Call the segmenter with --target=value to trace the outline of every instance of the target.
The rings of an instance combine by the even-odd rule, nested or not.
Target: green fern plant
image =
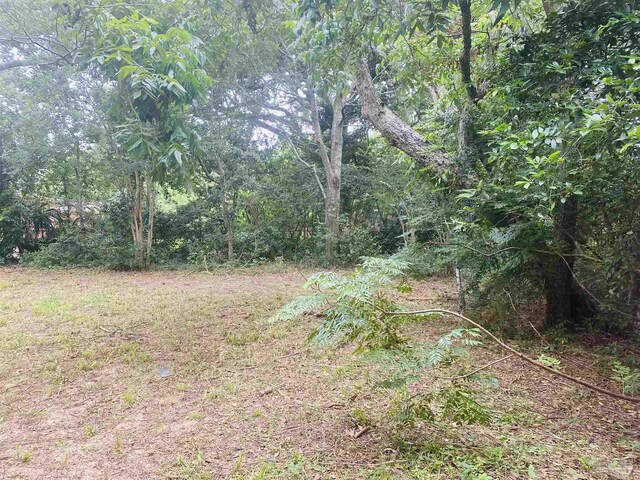
[[[423,320],[441,314],[434,314],[427,316],[403,315],[398,307],[390,299],[389,294],[393,291],[406,291],[409,287],[404,278],[410,264],[395,256],[386,259],[364,258],[362,264],[352,274],[344,275],[333,272],[318,273],[308,279],[304,288],[315,290],[312,294],[299,297],[282,308],[270,321],[290,321],[312,312],[320,313],[322,320],[310,336],[310,340],[318,343],[339,342],[356,343],[358,353],[364,354],[366,360],[382,365],[390,375],[378,385],[384,388],[399,389],[406,393],[406,386],[419,380],[424,370],[455,363],[468,355],[468,348],[479,345],[481,333],[477,328],[458,328],[442,336],[435,344],[411,342],[401,331],[407,322]],[[436,397],[444,401],[444,413],[455,421],[465,421],[471,423],[487,423],[488,415],[474,399],[469,387],[454,386]],[[404,422],[410,423],[409,417],[430,418],[422,396],[419,403],[414,395],[402,408],[398,407]]]
[[[388,259],[364,258],[362,265],[349,275],[343,275],[333,272],[323,272],[312,275],[305,284],[305,288],[316,290],[311,294],[297,298],[281,309],[271,320],[272,322],[292,320],[313,311],[322,313],[323,321],[311,334],[310,339],[319,343],[328,343],[334,341],[344,341],[356,343],[361,351],[380,349],[399,348],[407,342],[400,333],[400,326],[409,319],[399,315],[389,315],[390,312],[397,311],[397,307],[386,297],[390,289],[405,290],[407,285],[400,280],[409,265],[405,261],[393,257]]]

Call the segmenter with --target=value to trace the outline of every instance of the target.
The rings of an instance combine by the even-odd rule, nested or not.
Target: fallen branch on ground
[[[390,312],[383,312],[389,315],[395,316],[404,315],[414,316],[434,314],[450,315],[461,319],[477,328],[502,348],[507,351],[525,361],[547,372],[583,386],[594,391],[619,399],[635,403],[640,403],[640,398],[631,397],[623,394],[619,394],[577,378],[565,373],[547,366],[529,357],[508,345],[488,330],[476,322],[461,314],[456,312],[444,309],[427,309],[423,310]]]
[[[509,354],[509,355],[493,361],[478,368],[470,372],[458,376],[448,377],[437,377],[445,380],[458,380],[466,378],[471,376],[494,365],[502,362],[514,356],[514,354]]]

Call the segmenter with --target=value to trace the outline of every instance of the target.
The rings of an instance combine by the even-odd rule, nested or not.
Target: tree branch
[[[551,374],[565,379],[602,394],[635,403],[640,403],[640,398],[636,398],[621,394],[616,393],[547,366],[531,358],[508,345],[484,327],[476,322],[459,313],[444,309],[430,309],[410,311],[384,312],[389,315],[396,316],[404,315],[411,316],[417,316],[433,314],[440,314],[454,316],[470,324],[482,332],[503,349],[518,357],[528,363]]]
[[[437,377],[445,380],[458,380],[467,378],[473,375],[494,365],[502,362],[512,358],[515,354],[509,354],[509,355],[493,361],[482,366],[472,371],[462,375],[450,377]]]
[[[442,175],[451,170],[457,173],[455,166],[442,150],[438,148],[407,124],[385,105],[376,90],[367,64],[363,59],[357,66],[356,87],[359,95],[363,114],[391,145],[401,150],[420,164],[432,170],[438,175]]]
[[[322,137],[322,134],[319,117],[319,111],[315,91],[307,88],[306,93],[310,108],[314,139],[319,148],[319,154],[323,163],[324,167],[327,172],[332,172],[328,149]]]
[[[28,60],[13,60],[5,62],[0,65],[0,71],[8,70],[9,69],[27,66],[34,66],[38,64],[38,63],[32,60]]]
[[[326,199],[326,193],[318,174],[316,167],[316,165],[306,162],[299,154],[296,147],[292,141],[288,139],[293,152],[299,161],[307,167],[312,169],[317,183],[322,193],[323,199]]]

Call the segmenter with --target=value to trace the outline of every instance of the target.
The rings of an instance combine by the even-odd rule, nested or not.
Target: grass
[[[127,389],[122,395],[122,405],[126,408],[130,408],[138,402],[140,395],[138,391],[134,389]]]
[[[217,274],[174,272],[122,273],[73,270],[2,269],[0,275],[0,458],[7,459],[0,467],[1,478],[72,478],[81,470],[85,478],[128,479],[133,471],[143,478],[198,480],[209,479],[254,480],[283,479],[496,479],[509,478],[626,479],[640,453],[639,410],[550,379],[515,361],[501,363],[484,374],[497,378],[477,387],[477,400],[489,411],[488,425],[466,425],[454,417],[443,419],[447,402],[434,394],[446,383],[430,374],[404,392],[380,387],[385,369],[354,356],[351,347],[310,347],[305,341],[317,319],[312,317],[292,324],[269,324],[265,321],[282,305],[299,293],[304,277],[295,271],[267,267],[221,271]],[[567,371],[619,390],[635,385],[634,370],[615,363],[620,352],[615,347],[593,351],[567,342],[546,355]],[[454,289],[449,282],[431,281],[417,285],[408,302],[425,307],[452,297]],[[430,342],[456,325],[441,321],[436,324],[414,324],[407,333]],[[484,347],[473,354],[477,363],[498,358],[499,353]],[[160,367],[170,367],[172,374],[164,379],[157,374]],[[522,348],[541,354],[536,345],[522,344]],[[459,374],[454,368],[439,373],[443,376]],[[636,366],[635,359],[625,358],[625,364]],[[422,405],[421,392],[430,405]]]
[[[19,445],[17,448],[16,446],[15,459],[19,462],[23,463],[27,463],[31,460],[32,454],[29,450],[23,450]]]
[[[96,429],[92,426],[88,424],[84,424],[83,426],[86,434],[88,438],[95,436],[96,432]]]
[[[164,474],[169,478],[177,480],[211,480],[214,478],[211,472],[206,469],[206,461],[202,452],[196,452],[195,454],[189,455],[179,454],[173,462],[165,467]]]

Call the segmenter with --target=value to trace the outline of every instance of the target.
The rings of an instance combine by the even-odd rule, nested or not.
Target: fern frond
[[[305,284],[304,283],[304,288],[316,288],[328,290],[336,290],[340,288],[345,282],[345,278],[342,276],[334,272],[318,272],[309,277]]]
[[[275,323],[281,321],[290,321],[298,318],[305,314],[319,309],[327,304],[327,297],[322,293],[318,292],[311,295],[303,296],[297,298],[292,301],[279,310],[276,314],[269,319],[269,323]]]

